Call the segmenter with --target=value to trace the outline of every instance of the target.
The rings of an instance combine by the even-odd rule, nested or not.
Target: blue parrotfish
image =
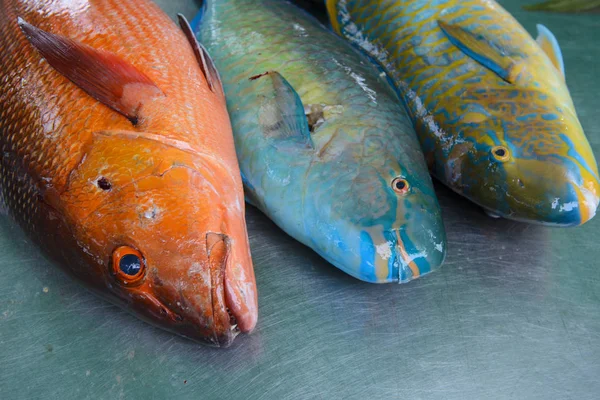
[[[417,137],[408,114],[398,101],[394,90],[371,62],[348,43],[331,32],[310,15],[288,2],[244,0],[207,0],[192,27],[213,58],[222,79],[234,132],[234,139],[248,201],[263,212],[288,234],[311,248],[336,267],[361,280],[374,283],[406,282],[440,268],[446,253],[446,238],[440,209]]]
[[[387,74],[408,108],[432,174],[447,186],[483,207],[490,215],[530,222],[566,226],[581,225],[595,216],[600,194],[597,162],[577,116],[565,79],[565,69],[560,48],[554,35],[544,25],[538,25],[538,37],[535,41],[520,24],[494,0],[327,0],[327,8],[333,29],[369,54]]]

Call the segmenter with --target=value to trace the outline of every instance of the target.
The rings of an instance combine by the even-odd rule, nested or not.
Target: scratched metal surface
[[[208,349],[151,327],[89,293],[48,262],[4,218],[0,222],[0,399],[112,399],[116,398],[253,399],[371,398],[450,399],[597,399],[600,392],[600,232],[600,217],[580,228],[566,229],[546,228],[487,218],[476,208],[440,187],[439,196],[444,210],[450,249],[446,265],[438,272],[406,285],[375,286],[358,282],[327,265],[320,258],[285,235],[255,209],[248,210],[248,221],[260,295],[260,321],[255,334],[239,339],[230,350]],[[558,35],[566,60],[568,79],[579,114],[596,153],[600,155],[600,122],[596,121],[600,102],[599,46],[600,20],[595,16],[560,16],[524,13],[518,9],[519,0],[502,2],[532,31],[540,20]],[[199,5],[191,0],[159,0],[172,17],[178,10],[192,18]]]

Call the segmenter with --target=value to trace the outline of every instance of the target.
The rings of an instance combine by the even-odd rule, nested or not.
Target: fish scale
[[[369,282],[405,282],[426,274],[439,267],[445,256],[445,235],[439,207],[411,122],[388,83],[365,57],[331,33],[305,12],[285,1],[225,1],[205,1],[201,19],[194,22],[199,39],[212,55],[222,77],[233,127],[236,149],[245,181],[247,199],[259,208],[290,235],[313,249],[331,263],[353,276]],[[410,195],[397,195],[391,186],[396,177],[406,178],[410,183]],[[300,107],[289,99],[298,95]],[[312,122],[305,127],[305,111]]]
[[[585,223],[595,215],[600,193],[597,163],[577,117],[564,77],[562,58],[556,39],[544,26],[538,26],[539,36],[537,42],[494,0],[327,0],[327,6],[333,29],[364,50],[379,63],[392,80],[400,96],[407,104],[433,175],[454,190],[482,206],[491,214],[524,221],[569,226]],[[499,149],[501,157],[493,153]]]

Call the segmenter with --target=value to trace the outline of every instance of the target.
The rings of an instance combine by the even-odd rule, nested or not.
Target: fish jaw
[[[225,297],[228,309],[235,318],[239,330],[243,333],[249,333],[253,331],[256,325],[258,317],[258,297],[254,273],[244,218],[229,218],[229,230],[233,242],[230,259],[225,274]],[[243,203],[239,205],[238,210],[241,208],[243,213]]]
[[[381,220],[379,224],[368,226],[361,226],[347,219],[328,217],[329,223],[324,223],[324,217],[319,218],[318,222],[307,221],[307,225],[311,231],[311,241],[305,243],[314,248],[321,256],[346,273],[360,280],[370,283],[406,283],[435,271],[441,267],[445,259],[447,248],[445,229],[437,201],[432,205],[412,205],[408,212],[402,208],[396,211],[399,215],[396,220],[385,222]]]
[[[593,218],[596,214],[598,206],[600,202],[600,186],[598,181],[593,181],[582,187],[576,187],[576,191],[578,195],[579,203],[580,214],[581,216],[580,221],[580,225],[584,224]]]
[[[162,328],[203,343],[220,347],[229,346],[239,332],[250,332],[256,322],[256,290],[245,226],[241,183],[213,159],[144,137],[122,132],[105,132],[96,136],[88,145],[85,157],[70,174],[68,184],[52,203],[61,208],[68,219],[82,254],[88,256],[92,277],[88,277],[106,297],[132,311],[139,317]],[[112,253],[123,245],[141,253],[145,268],[143,278],[133,284],[124,284],[118,280]],[[251,296],[238,296],[233,303],[227,292],[238,285],[244,287]],[[245,272],[243,284],[237,282],[239,268]],[[80,266],[72,266],[75,275],[82,270]]]
[[[363,250],[361,254],[360,270],[362,274],[363,280],[374,283],[386,283],[391,282],[406,283],[435,271],[441,267],[446,257],[446,242],[445,231],[436,227],[422,226],[415,230],[405,227],[382,231],[371,229],[363,232],[361,246]]]

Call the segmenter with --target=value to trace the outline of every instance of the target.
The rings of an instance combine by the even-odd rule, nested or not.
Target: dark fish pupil
[[[122,257],[119,263],[119,267],[122,272],[127,275],[134,276],[140,271],[141,267],[141,261],[137,255],[129,254]]]
[[[401,181],[397,181],[396,186],[396,187],[398,190],[402,190],[406,187],[406,183],[404,181],[400,180]]]
[[[106,191],[111,189],[112,187],[112,185],[109,180],[104,177],[101,177],[97,182],[98,187],[101,189]]]
[[[496,155],[500,157],[506,156],[505,155],[506,153],[504,149],[497,149],[496,151]]]

